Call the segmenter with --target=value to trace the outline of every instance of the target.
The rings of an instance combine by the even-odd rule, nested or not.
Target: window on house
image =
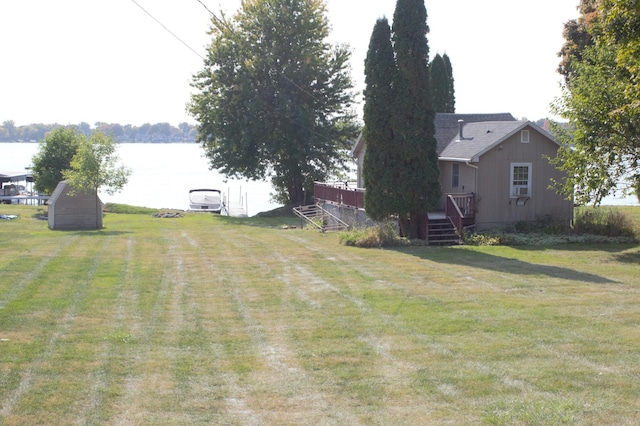
[[[529,143],[530,139],[529,139],[530,137],[529,130],[522,130],[521,133],[521,143]]]
[[[452,164],[451,183],[452,188],[456,188],[459,187],[459,164]]]
[[[510,178],[511,182],[511,197],[531,197],[531,163],[511,163],[511,174]]]

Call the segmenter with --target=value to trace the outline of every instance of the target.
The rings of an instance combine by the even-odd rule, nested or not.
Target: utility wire
[[[203,60],[205,60],[205,58],[174,33],[167,27],[139,4],[134,0],[130,0],[136,5],[155,21],[174,37],[190,50],[198,56]]]
[[[215,15],[201,0],[195,0],[199,2],[212,16],[216,16]]]
[[[130,0],[174,37],[190,50],[202,59],[206,59],[185,42],[138,3],[134,0]],[[311,93],[293,81],[281,71],[274,69],[274,71],[286,80],[290,84],[303,93],[309,96],[313,99],[317,101],[317,98]],[[298,123],[292,123],[297,127],[301,128],[310,132],[310,133],[325,139],[323,135],[319,133],[314,129]],[[220,19],[200,0],[196,0],[207,10],[214,19]],[[265,100],[261,100],[266,107],[270,109],[275,110],[273,106],[268,104]]]

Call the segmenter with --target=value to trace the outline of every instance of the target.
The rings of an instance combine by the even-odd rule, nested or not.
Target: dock
[[[246,210],[242,204],[233,202],[227,205],[226,208],[228,216],[233,217],[248,217]]]
[[[237,198],[231,196],[231,190],[229,187],[225,198],[225,209],[228,216],[233,217],[248,217],[248,205],[247,207],[248,194],[242,194],[242,188],[239,189],[238,196]]]
[[[34,179],[32,173],[28,171],[18,171],[16,172],[0,172],[0,203],[5,204],[35,204],[40,205],[45,204],[49,196],[37,193],[33,188]]]
[[[26,204],[37,205],[44,205],[48,200],[50,196],[44,195],[20,194],[16,195],[10,195],[6,196],[4,195],[0,195],[0,203],[5,204],[21,204],[28,205]]]

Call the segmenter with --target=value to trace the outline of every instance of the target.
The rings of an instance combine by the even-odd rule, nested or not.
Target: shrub
[[[465,233],[463,236],[463,244],[467,245],[482,246],[486,246],[505,245],[505,234],[500,231],[486,231],[488,232],[476,233]]]
[[[579,234],[587,234],[611,237],[626,237],[637,238],[633,222],[624,212],[618,210],[598,208],[584,208],[576,210],[573,231]]]
[[[410,245],[410,241],[405,238],[400,237],[397,232],[393,223],[389,222],[373,227],[357,228],[340,234],[340,243],[344,245],[366,248],[383,247],[393,247]]]
[[[569,229],[562,223],[547,218],[532,222],[519,222],[506,226],[463,236],[463,243],[467,245],[480,245],[484,246],[501,245],[515,246],[520,245],[536,246],[575,243],[585,243],[589,244],[604,243],[632,243],[638,240],[639,233],[634,227],[633,219],[618,209],[584,208],[577,209],[573,228]]]

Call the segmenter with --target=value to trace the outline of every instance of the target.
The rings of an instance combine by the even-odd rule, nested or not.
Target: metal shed
[[[101,229],[103,225],[102,218],[103,204],[96,193],[86,192],[77,192],[72,195],[70,194],[71,188],[66,181],[60,181],[50,198],[48,204],[48,224],[50,229],[55,230],[86,230]]]

